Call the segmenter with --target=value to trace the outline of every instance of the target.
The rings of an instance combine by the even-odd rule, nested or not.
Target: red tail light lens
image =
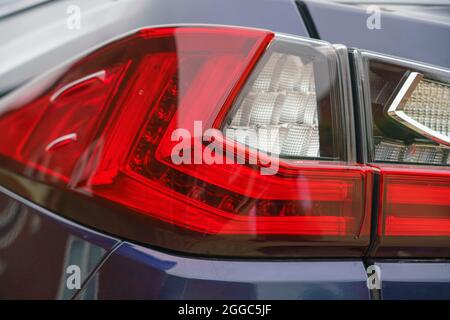
[[[382,179],[381,184],[378,233],[379,237],[379,247],[375,255],[387,257],[397,256],[432,257],[448,257],[450,253],[450,174],[449,170],[392,167],[386,166],[381,168]]]
[[[397,170],[392,173],[386,173],[390,170],[383,170],[385,173],[383,180],[385,190],[383,203],[385,216],[384,235],[389,236],[450,236],[450,218],[448,215],[450,208],[450,189],[448,188],[450,181],[450,172],[445,172],[421,175],[416,172],[413,173],[406,171]]]
[[[64,193],[82,194],[80,201],[91,201],[109,208],[117,221],[112,231],[107,226],[108,212],[98,219],[90,217],[91,212],[75,215],[77,220],[131,239],[168,248],[198,253],[245,255],[258,255],[273,251],[273,246],[287,249],[275,255],[316,256],[361,255],[368,242],[372,176],[366,168],[344,160],[336,138],[345,131],[335,121],[341,107],[338,62],[333,47],[322,43],[312,45],[307,41],[301,48],[314,66],[316,83],[308,88],[320,88],[320,95],[311,95],[308,101],[316,100],[318,120],[303,123],[276,123],[272,125],[293,128],[307,126],[314,133],[315,145],[303,154],[324,155],[335,162],[296,158],[288,159],[290,154],[303,155],[302,151],[295,151],[295,138],[286,139],[284,156],[276,171],[268,175],[261,174],[261,169],[280,159],[274,155],[227,139],[205,138],[205,130],[222,128],[236,99],[251,73],[258,74],[262,69],[255,66],[261,56],[276,54],[266,49],[275,35],[265,31],[225,27],[173,27],[143,30],[107,45],[7,97],[0,106],[0,127],[5,129],[0,141],[3,168],[10,168],[32,180],[56,187]],[[116,224],[130,220],[134,215],[150,227],[145,231],[124,230]],[[182,158],[187,151],[192,163],[174,163],[173,157],[178,143],[187,143],[190,147],[182,151]],[[178,128],[190,134],[188,139],[174,135]],[[303,108],[301,99],[288,107]],[[205,163],[204,154],[217,161]],[[252,157],[258,158],[254,164],[245,161]],[[280,86],[271,86],[278,96]],[[283,121],[292,121],[285,111]],[[285,47],[276,44],[274,39],[271,48]],[[65,215],[65,208],[57,207],[58,211]],[[215,243],[206,250],[204,243]],[[47,201],[44,205],[51,207],[53,202]],[[327,248],[326,252],[314,248]]]

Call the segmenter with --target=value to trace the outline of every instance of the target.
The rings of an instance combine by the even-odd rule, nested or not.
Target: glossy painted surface
[[[362,261],[245,261],[190,258],[167,254],[125,242],[109,257],[79,296],[79,299],[192,299],[369,299],[369,293],[366,284],[366,275]]]
[[[397,299],[450,299],[450,263],[442,261],[428,262],[422,262],[416,261],[414,262],[379,262],[375,264],[381,268],[382,288],[382,298],[386,300]]]
[[[448,41],[450,32],[450,18],[445,22],[437,18],[424,19],[410,14],[381,11],[380,16],[380,29],[368,29],[367,21],[371,14],[366,12],[365,8],[318,1],[305,0],[305,2],[321,39],[333,43],[340,43],[350,47],[373,51],[450,68],[450,41]]]
[[[10,192],[0,187],[0,299],[70,299],[78,290],[69,290],[66,285],[66,281],[69,275],[66,268],[71,265],[76,265],[80,267],[81,283],[86,280],[94,269],[118,241],[107,236],[101,235],[63,219],[26,201],[21,201],[13,196]]]

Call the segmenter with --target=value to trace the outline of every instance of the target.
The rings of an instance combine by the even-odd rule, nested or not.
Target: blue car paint
[[[71,299],[128,299],[370,299],[366,283],[366,274],[362,261],[296,261],[226,260],[184,257],[165,253],[124,242],[88,229],[58,216],[29,202],[0,187],[0,299]],[[67,289],[66,283],[68,275],[65,269],[70,265],[80,265],[83,286],[80,291]]]
[[[445,23],[439,20],[433,21],[383,11],[380,12],[380,29],[368,29],[367,21],[373,12],[367,13],[364,8],[333,3],[305,0],[306,6],[321,39],[333,43],[338,43],[354,48],[363,49],[432,64],[443,67],[450,68],[450,19]]]
[[[108,236],[100,234],[71,222],[14,195],[0,186],[0,300],[5,299],[71,299],[78,290],[66,287],[66,282],[71,273],[67,273],[67,266],[76,265],[81,268],[80,279],[82,284],[119,241]]]
[[[399,299],[450,299],[450,262],[440,261],[421,262],[417,261],[408,262],[404,261],[394,261],[392,262],[379,262],[375,264],[380,267],[382,283],[382,298],[386,300]]]
[[[272,261],[250,260],[225,260],[185,257],[160,252],[126,242],[121,244],[101,267],[93,278],[77,298],[118,299],[124,298],[129,299],[370,299],[367,287],[365,269],[361,261]]]

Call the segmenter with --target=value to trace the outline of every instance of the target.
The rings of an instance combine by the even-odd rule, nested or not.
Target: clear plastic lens
[[[256,91],[276,92],[283,91],[294,91],[308,93],[315,93],[314,77],[313,66],[311,62],[305,64],[300,57],[288,54],[273,52],[255,81],[252,88]]]
[[[305,62],[298,56],[273,52],[256,78],[235,112],[226,131],[227,137],[247,145],[252,148],[268,152],[287,158],[294,157],[320,157],[317,101],[315,89],[314,68],[312,62]],[[257,139],[248,139],[249,134],[256,134]]]
[[[425,163],[434,164],[442,164],[444,157],[444,150],[441,148],[432,146],[416,144],[412,144],[412,145],[408,147],[405,151],[404,160],[406,162]]]
[[[426,80],[421,80],[417,86],[403,108],[405,114],[434,131],[438,132],[450,138],[450,86],[432,81]]]
[[[400,143],[388,142],[381,141],[381,142],[375,145],[375,159],[379,161],[382,161],[397,162],[402,160],[405,148],[405,146],[404,145]]]
[[[444,148],[436,146],[423,144],[416,144],[406,145],[400,142],[385,141],[381,141],[375,145],[375,157],[376,161],[391,162],[420,163],[434,164],[436,165],[449,164],[449,159],[447,158],[448,150]]]
[[[369,59],[369,76],[374,146],[373,160],[383,162],[406,163],[433,165],[449,165],[450,147],[450,74],[446,71],[437,71],[426,66],[415,66],[395,64],[378,57]]]

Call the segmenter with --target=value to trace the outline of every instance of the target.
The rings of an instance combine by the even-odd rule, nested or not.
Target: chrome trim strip
[[[414,90],[423,77],[423,75],[417,72],[411,72],[407,78],[404,82],[400,90],[390,105],[387,111],[387,115],[392,118],[398,122],[419,133],[443,145],[450,146],[450,137],[442,134],[426,126],[415,120],[406,114],[403,110],[406,103],[412,94]]]

